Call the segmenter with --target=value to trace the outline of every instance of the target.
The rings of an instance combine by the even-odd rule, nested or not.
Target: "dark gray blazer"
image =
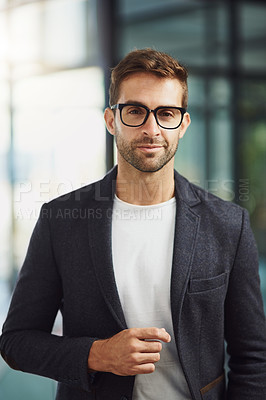
[[[25,261],[19,277],[1,339],[1,352],[3,357],[12,368],[48,377],[58,381],[57,400],[97,400],[131,399],[134,377],[122,377],[109,373],[88,374],[87,361],[90,347],[95,339],[109,337],[127,328],[116,286],[112,264],[111,243],[111,217],[117,171],[115,167],[104,179],[56,199],[43,206],[31,239]],[[266,326],[259,284],[257,250],[249,225],[247,212],[236,205],[223,201],[192,184],[175,172],[177,208],[171,286],[171,307],[176,342],[181,363],[193,400],[266,400]],[[63,336],[59,337],[51,334],[58,308],[63,312]],[[224,339],[227,343],[227,350],[230,358],[228,384],[225,384],[224,363]]]

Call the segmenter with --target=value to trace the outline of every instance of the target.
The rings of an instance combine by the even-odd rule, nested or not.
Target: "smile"
[[[137,148],[142,151],[144,152],[153,153],[158,151],[163,148],[163,146],[155,145],[141,145],[143,146],[138,146]]]

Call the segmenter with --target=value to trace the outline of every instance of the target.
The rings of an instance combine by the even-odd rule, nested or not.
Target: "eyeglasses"
[[[153,110],[143,105],[133,104],[129,104],[127,103],[123,104],[119,103],[112,106],[111,107],[112,110],[116,109],[120,109],[120,117],[123,124],[130,127],[138,127],[146,123],[150,113],[153,112],[155,119],[157,123],[161,128],[168,129],[177,129],[181,125],[186,109],[182,107],[174,107],[160,106]]]

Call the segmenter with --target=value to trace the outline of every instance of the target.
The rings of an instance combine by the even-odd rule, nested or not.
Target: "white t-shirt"
[[[170,302],[170,288],[175,224],[176,202],[175,197],[166,202],[150,206],[141,206],[125,203],[115,196],[112,221],[112,247],[114,271],[119,295],[128,328],[139,327],[153,327],[164,328],[171,336],[171,343],[162,343],[163,347],[160,356],[160,361],[155,364],[155,372],[148,374],[140,374],[136,376],[133,394],[133,400],[155,400],[159,399],[176,400],[191,400],[191,396],[180,364],[175,342],[172,321]]]

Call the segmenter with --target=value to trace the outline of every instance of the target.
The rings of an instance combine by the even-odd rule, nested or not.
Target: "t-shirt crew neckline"
[[[123,200],[121,200],[115,193],[114,200],[116,201],[122,206],[126,208],[144,209],[153,208],[160,208],[165,206],[172,205],[176,200],[175,196],[168,200],[167,201],[151,205],[139,205],[126,202]]]

